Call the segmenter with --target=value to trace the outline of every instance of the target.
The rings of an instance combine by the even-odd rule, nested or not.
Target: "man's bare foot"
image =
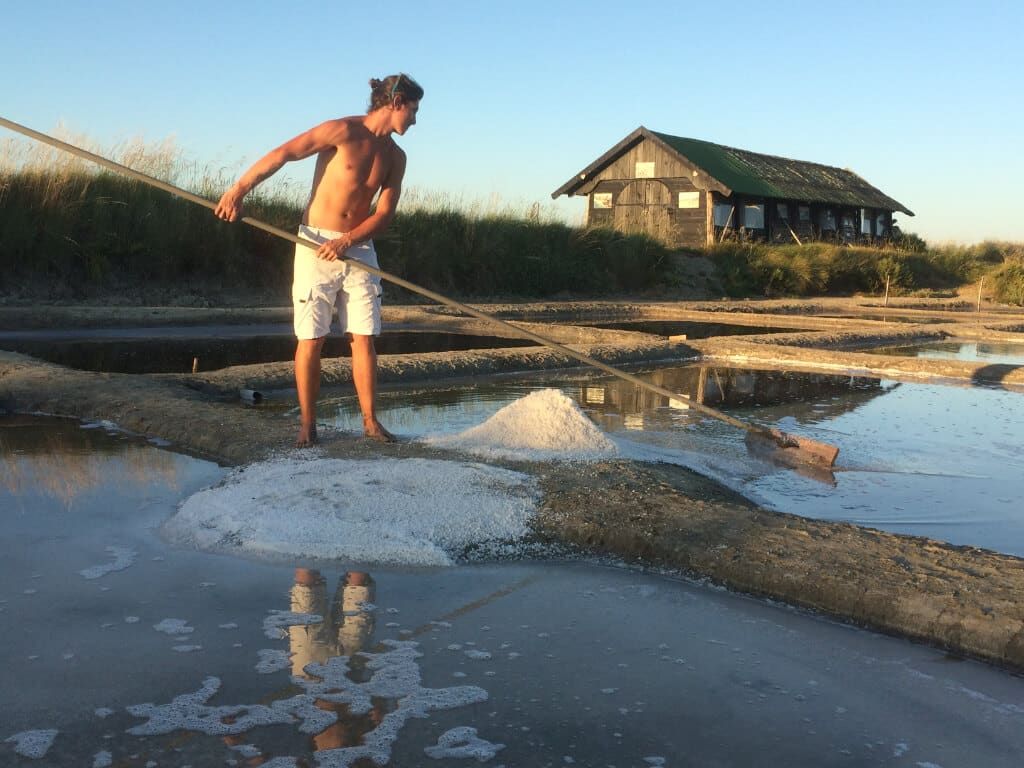
[[[378,421],[368,425],[364,423],[364,436],[370,439],[385,443],[397,442],[395,436],[387,431]]]
[[[311,447],[318,442],[318,436],[316,423],[309,425],[302,425],[296,442],[296,448],[302,448]]]

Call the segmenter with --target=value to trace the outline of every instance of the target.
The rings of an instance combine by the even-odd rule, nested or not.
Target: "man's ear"
[[[393,98],[391,107],[396,110],[401,109],[405,102],[403,98],[400,94],[396,94]]]

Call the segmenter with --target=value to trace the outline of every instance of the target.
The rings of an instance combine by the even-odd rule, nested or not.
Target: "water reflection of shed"
[[[658,369],[642,375],[659,386],[679,393],[697,402],[714,407],[767,406],[790,402],[815,402],[825,395],[842,395],[852,393],[875,395],[882,392],[881,382],[877,379],[856,376],[774,370],[762,370],[699,366]],[[583,385],[578,399],[583,406],[594,412],[614,412],[625,416],[667,406],[685,408],[686,400],[672,400],[625,381],[611,380]],[[856,406],[858,398],[836,397],[822,413],[827,413],[831,407],[840,412]]]
[[[893,232],[895,211],[914,216],[911,211],[870,184],[850,170],[752,152],[703,141],[654,132],[641,126],[551,194],[554,199],[561,195],[588,197],[587,222],[591,225],[649,234],[672,247],[709,244],[731,238],[776,242],[801,242],[814,239],[847,242],[873,242],[887,239]]]

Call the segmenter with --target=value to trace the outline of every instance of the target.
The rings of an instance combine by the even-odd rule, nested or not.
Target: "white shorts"
[[[341,333],[371,336],[379,335],[381,331],[381,299],[382,291],[380,278],[358,267],[341,260],[329,261],[317,258],[314,250],[296,243],[292,292],[294,309],[294,326],[296,337],[301,340],[316,339],[328,335],[331,329],[333,311],[337,308]],[[372,240],[349,247],[343,257],[377,268],[378,262]],[[321,243],[339,237],[342,233],[330,230],[302,225],[297,233],[300,237]]]

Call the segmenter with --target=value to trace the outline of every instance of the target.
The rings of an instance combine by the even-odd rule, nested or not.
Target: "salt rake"
[[[836,446],[779,430],[750,424],[691,399],[687,396],[652,383],[529,330],[525,329],[379,269],[351,259],[344,260],[380,278],[477,318],[500,326],[520,337],[534,341],[574,359],[652,392],[684,403],[693,410],[746,431],[749,445],[752,439],[757,447],[768,446],[781,463],[796,467],[807,464],[828,468],[833,466],[840,449]],[[0,117],[0,125],[31,138],[215,211],[218,204],[214,202],[113,161]],[[317,250],[321,244],[245,215],[240,221],[291,242]]]

